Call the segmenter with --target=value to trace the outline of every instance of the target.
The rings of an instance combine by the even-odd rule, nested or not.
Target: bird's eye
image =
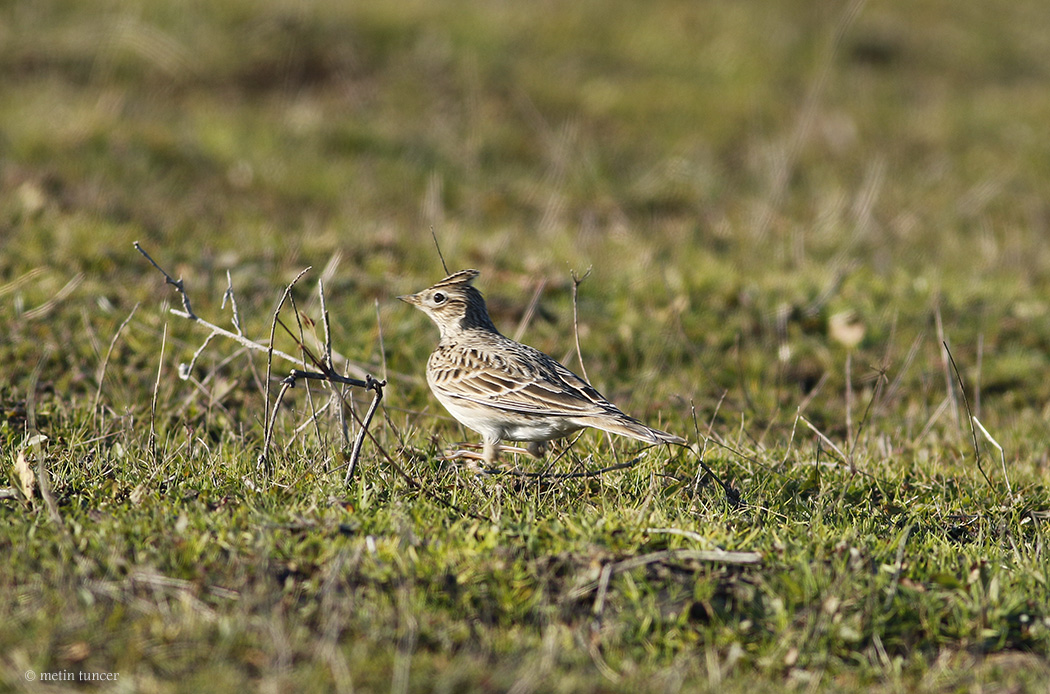
[[[433,300],[435,304],[441,304],[445,302],[447,298],[445,294],[438,292],[433,295]]]

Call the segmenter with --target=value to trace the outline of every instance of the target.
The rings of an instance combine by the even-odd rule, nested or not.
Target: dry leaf
[[[71,663],[78,663],[87,659],[91,653],[91,647],[86,641],[76,641],[65,646],[59,649],[59,658],[64,661]]]
[[[26,450],[38,446],[47,440],[47,436],[40,434],[35,434],[24,442],[15,459],[15,468],[17,475],[20,490],[27,501],[31,503],[34,496],[34,492],[36,487],[37,477],[32,467],[25,457]]]
[[[36,477],[31,467],[25,457],[25,449],[23,448],[17,454],[15,461],[15,467],[19,489],[26,500],[31,502],[34,493],[36,481]]]
[[[866,330],[865,325],[851,309],[834,314],[830,317],[828,326],[830,337],[850,349],[855,348],[863,340]]]

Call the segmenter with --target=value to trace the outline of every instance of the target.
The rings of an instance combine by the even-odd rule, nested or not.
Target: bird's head
[[[472,286],[473,281],[480,274],[478,270],[470,269],[456,272],[430,287],[414,294],[396,297],[418,308],[430,317],[440,329],[442,338],[460,331],[476,328],[496,330],[489,317],[482,293]]]

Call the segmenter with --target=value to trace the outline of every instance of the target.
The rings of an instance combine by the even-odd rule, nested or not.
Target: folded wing
[[[486,350],[469,350],[467,363],[448,362],[431,369],[431,377],[435,385],[451,397],[515,413],[561,417],[592,416],[606,413],[616,409],[592,387],[559,363],[542,353],[524,345],[517,345],[516,353],[496,353]]]

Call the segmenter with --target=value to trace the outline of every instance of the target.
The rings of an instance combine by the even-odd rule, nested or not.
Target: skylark
[[[491,321],[482,294],[471,285],[480,272],[472,269],[454,273],[424,291],[398,298],[417,307],[430,317],[440,329],[440,342],[427,362],[426,377],[432,392],[454,418],[483,437],[483,459],[489,466],[496,461],[502,440],[528,442],[527,451],[538,458],[544,453],[546,442],[569,435],[587,426],[654,444],[685,443],[685,439],[649,427],[622,412],[584,380],[544,353],[502,335]]]

